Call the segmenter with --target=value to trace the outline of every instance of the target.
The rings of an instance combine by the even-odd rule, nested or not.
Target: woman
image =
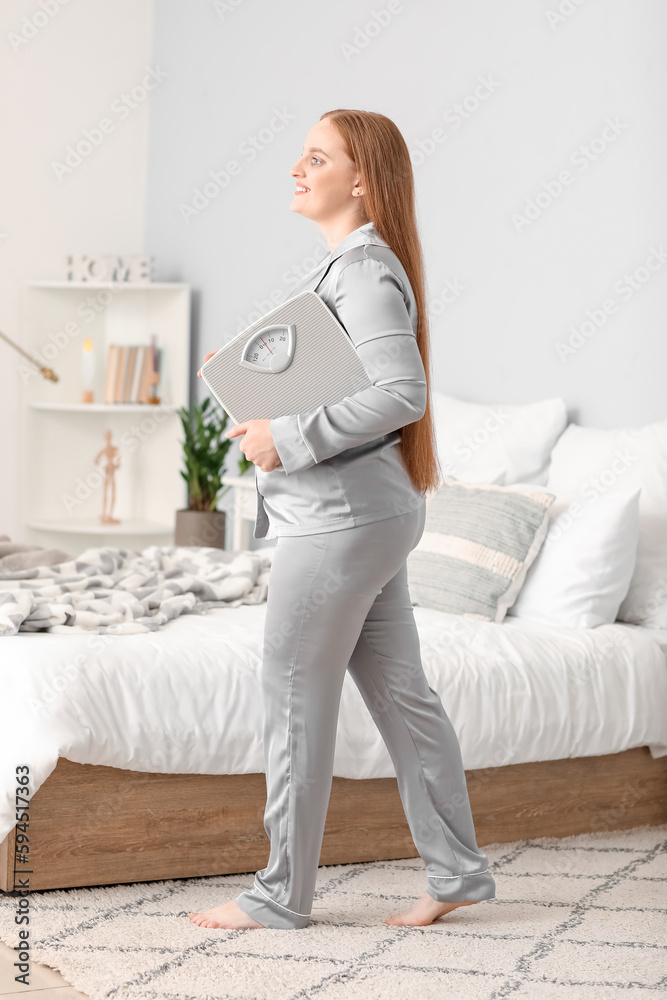
[[[319,224],[331,252],[294,291],[316,290],[349,334],[373,384],[335,404],[277,418],[250,420],[229,429],[228,437],[244,434],[239,447],[256,467],[258,508],[255,537],[277,537],[267,600],[262,672],[267,803],[263,822],[271,843],[268,865],[256,874],[252,889],[221,905],[187,916],[201,927],[248,928],[300,928],[309,923],[332,777],[339,702],[346,669],[350,671],[390,752],[411,833],[426,867],[427,890],[410,909],[385,919],[391,925],[426,925],[456,907],[495,897],[495,883],[476,841],[458,738],[436,692],[429,687],[421,662],[419,640],[408,589],[406,558],[424,531],[426,494],[440,485],[428,395],[429,350],[422,262],[415,217],[412,169],[405,141],[393,121],[378,113],[340,109],[325,113],[308,134],[303,153],[290,172],[297,182],[291,209]]]

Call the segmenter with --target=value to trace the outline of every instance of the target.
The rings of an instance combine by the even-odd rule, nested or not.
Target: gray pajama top
[[[427,386],[423,364],[416,340],[417,312],[412,288],[398,257],[381,238],[371,222],[349,233],[295,288],[292,295],[308,290],[316,291],[350,336],[372,385],[333,404],[272,418],[269,426],[282,466],[267,473],[255,466],[257,504],[254,537],[268,539],[284,535],[300,535],[339,530],[409,512],[424,502],[425,494],[415,490],[405,468],[401,448],[401,427],[422,418],[426,408]]]

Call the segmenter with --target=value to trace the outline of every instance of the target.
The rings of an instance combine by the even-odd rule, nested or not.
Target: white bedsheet
[[[0,841],[14,825],[15,765],[29,762],[32,795],[53,770],[60,755],[77,762],[164,773],[263,773],[261,736],[262,714],[259,674],[266,603],[210,610],[207,615],[182,615],[154,633],[127,636],[24,634],[0,638],[0,769]],[[438,692],[459,736],[465,768],[473,769],[514,763],[619,752],[647,744],[655,757],[667,754],[667,644],[660,633],[618,623],[593,629],[565,629],[507,617],[502,624],[469,621],[455,615],[414,607],[429,684]],[[394,777],[390,757],[349,673],[344,681],[333,774],[350,778]]]

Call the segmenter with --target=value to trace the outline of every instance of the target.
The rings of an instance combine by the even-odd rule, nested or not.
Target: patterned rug
[[[405,1000],[501,1000],[657,1000],[667,992],[667,825],[563,838],[544,838],[499,845],[484,845],[497,886],[496,899],[457,909],[428,927],[388,927],[382,918],[407,907],[426,888],[422,859],[320,867],[310,926],[297,930],[257,929],[244,931],[200,928],[188,921],[187,913],[226,901],[252,885],[253,874],[199,878],[31,893],[31,949],[33,960],[57,968],[70,983],[94,1000],[119,997],[154,1000],[384,1000],[389,994]],[[18,942],[14,919],[18,896],[0,895],[0,939],[11,947]]]

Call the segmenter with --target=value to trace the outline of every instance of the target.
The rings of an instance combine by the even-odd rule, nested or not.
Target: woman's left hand
[[[270,419],[254,419],[235,425],[224,434],[228,438],[232,438],[241,434],[245,435],[239,443],[240,450],[244,453],[245,457],[263,471],[272,471],[282,463],[274,444],[270,429]]]

